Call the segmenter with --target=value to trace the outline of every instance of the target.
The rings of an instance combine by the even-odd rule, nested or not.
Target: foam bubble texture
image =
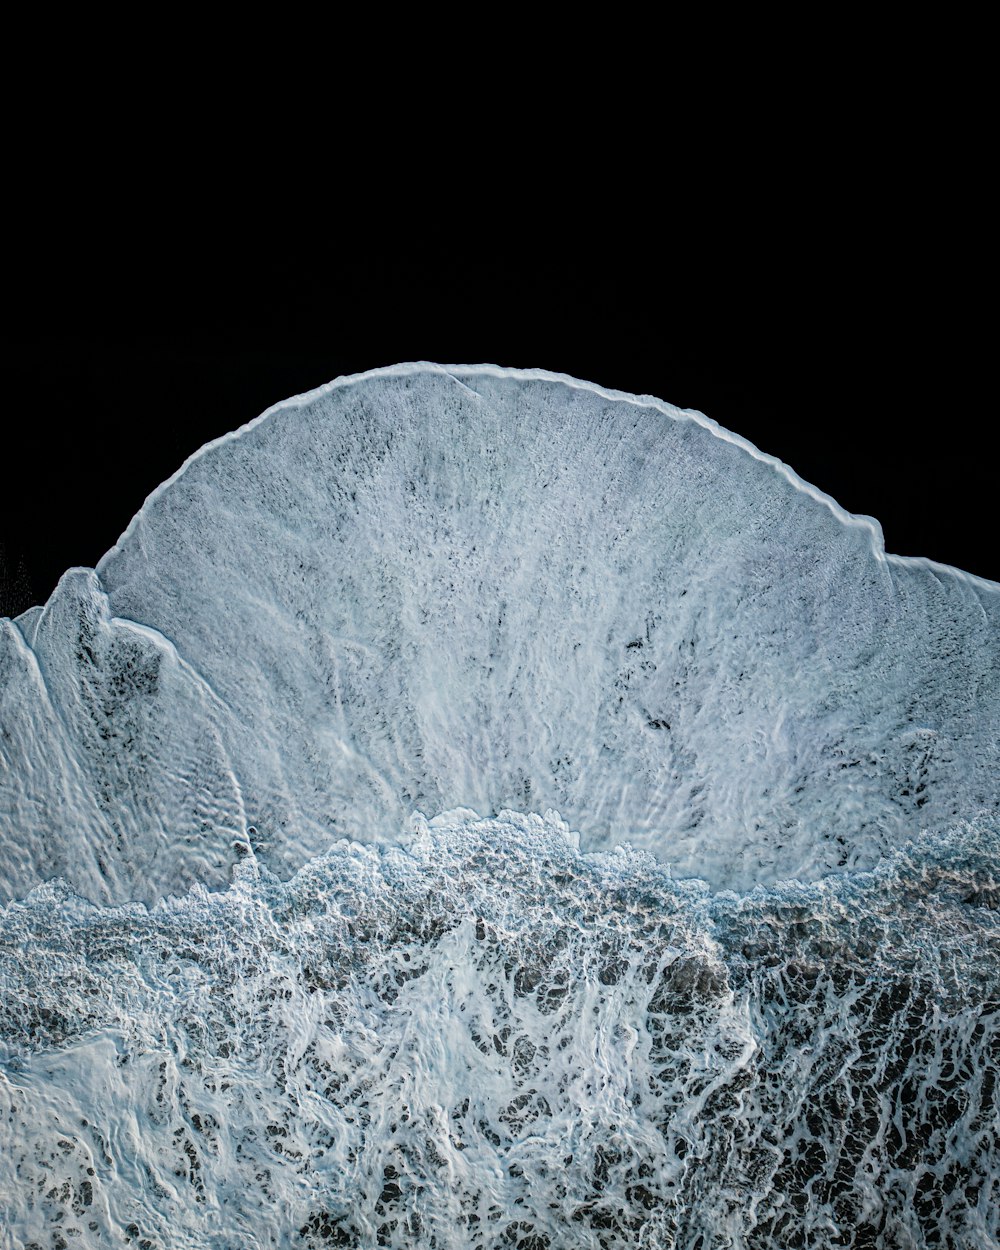
[[[261,1250],[265,1247],[448,1250],[986,1250],[999,1244],[1000,931],[1000,586],[925,561],[886,556],[876,522],[851,516],[780,464],[698,415],[547,374],[420,364],[349,378],[287,403],[198,453],[150,498],[98,570],[70,569],[45,607],[0,623],[0,1250]]]
[[[132,1246],[152,1250],[247,1250],[283,1246],[554,1250],[852,1247],[863,1249],[994,1246],[998,1233],[997,1069],[1000,1064],[997,831],[966,825],[898,852],[874,872],[739,897],[676,881],[642,851],[585,856],[561,821],[509,814],[490,821],[460,813],[414,827],[406,848],[338,844],[283,885],[248,856],[225,892],[194,891],[156,906],[93,907],[54,882],[0,913],[1,1189],[19,1246]]]
[[[788,470],[699,415],[543,373],[409,365],[341,381],[279,407],[202,451],[152,496],[98,570],[68,574],[43,613],[31,612],[0,638],[8,769],[0,771],[1,897],[15,898],[56,870],[92,899],[156,898],[197,880],[221,884],[248,823],[261,861],[286,876],[341,835],[365,841],[391,836],[413,809],[560,810],[593,849],[627,839],[721,889],[866,866],[913,833],[1000,805],[1000,647],[997,628],[1000,587],[926,562],[885,557],[877,524],[845,513]]]

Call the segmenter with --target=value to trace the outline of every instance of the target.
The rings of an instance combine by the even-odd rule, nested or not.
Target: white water
[[[997,585],[940,566],[885,555],[876,522],[849,516],[782,466],[700,416],[549,375],[405,365],[330,385],[205,448],[151,497],[98,570],[71,570],[46,606],[0,626],[0,898],[0,1096],[0,1246],[250,1250],[260,1247],[596,1248],[993,1247],[998,1241],[996,1076],[1000,1054]],[[427,823],[413,808],[452,813]]]
[[[221,886],[248,823],[261,861],[284,875],[340,837],[389,838],[413,810],[558,810],[593,849],[626,840],[650,849],[680,873],[732,889],[873,863],[909,835],[998,804],[1000,587],[951,569],[885,556],[876,523],[850,517],[787,470],[699,415],[544,374],[404,365],[340,382],[282,406],[201,451],[149,499],[97,571],[71,570],[44,609],[7,628],[0,645],[6,769],[0,776],[0,821],[5,832],[0,897],[17,897],[55,873],[92,899],[156,898],[196,880]]]
[[[3,975],[0,1188],[23,1244],[144,1245],[170,1250],[298,1246],[577,1247],[992,1246],[998,1233],[999,1163],[994,1082],[1000,1046],[997,892],[982,892],[999,850],[996,834],[969,827],[895,857],[875,875],[732,897],[674,880],[644,852],[585,856],[560,822],[510,814],[487,822],[459,814],[417,827],[406,848],[340,843],[283,885],[249,858],[231,888],[145,907],[97,908],[49,885],[6,910],[0,935]]]

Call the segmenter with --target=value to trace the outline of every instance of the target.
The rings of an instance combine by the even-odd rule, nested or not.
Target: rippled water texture
[[[544,1250],[995,1247],[999,1232],[997,1071],[1000,1060],[999,586],[925,561],[886,556],[877,522],[857,518],[706,417],[549,375],[406,365],[330,385],[205,448],[152,496],[96,570],[70,570],[47,604],[0,628],[0,1246],[217,1250],[326,1246]]]

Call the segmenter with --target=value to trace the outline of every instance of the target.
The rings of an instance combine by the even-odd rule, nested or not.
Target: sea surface
[[[207,1250],[313,1247],[557,1250],[986,1249],[1000,1245],[1000,633],[1000,585],[938,564],[886,554],[876,520],[852,516],[785,466],[700,414],[543,372],[417,364],[344,379],[281,405],[197,453],[153,494],[97,569],[69,569],[48,603],[0,625],[0,1248]]]

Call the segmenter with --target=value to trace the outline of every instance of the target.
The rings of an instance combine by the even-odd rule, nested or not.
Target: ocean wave
[[[246,854],[226,890],[195,889],[155,905],[95,906],[53,881],[0,912],[0,1113],[9,1143],[0,1160],[0,1187],[25,1244],[139,1245],[164,1250],[254,1250],[258,1247],[622,1248],[990,1246],[998,1235],[997,1069],[1000,1062],[1000,891],[997,826],[979,820],[901,846],[872,870],[733,895],[678,878],[642,849],[587,853],[557,816],[457,814],[413,820],[398,844],[337,843],[284,883]]]

